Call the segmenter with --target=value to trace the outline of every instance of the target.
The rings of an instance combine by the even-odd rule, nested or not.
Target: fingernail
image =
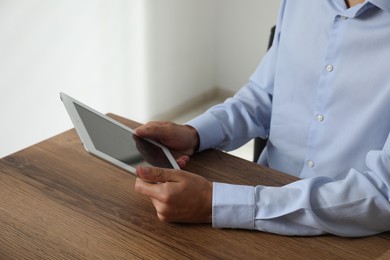
[[[137,171],[139,176],[141,174],[140,178],[141,177],[146,178],[149,176],[150,172],[149,168],[147,167],[138,166]]]
[[[142,166],[138,166],[136,167],[136,171],[138,175],[138,176],[142,175],[143,171]]]

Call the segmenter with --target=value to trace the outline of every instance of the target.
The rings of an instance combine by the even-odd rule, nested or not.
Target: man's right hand
[[[180,167],[184,168],[189,160],[189,156],[190,156],[198,149],[199,145],[199,137],[197,131],[193,127],[186,125],[181,125],[169,122],[154,121],[156,122],[150,122],[137,128],[136,130],[136,134],[142,137],[153,139],[164,145],[173,151],[177,152],[184,155],[176,159]]]

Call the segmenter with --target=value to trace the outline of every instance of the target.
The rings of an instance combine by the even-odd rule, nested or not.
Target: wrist
[[[213,216],[212,212],[213,206],[213,184],[211,181],[210,184],[209,192],[210,191],[208,198],[208,204],[209,208],[208,211],[209,215],[208,219],[208,223],[212,223],[213,217],[211,216]]]
[[[200,140],[199,135],[196,129],[193,127],[189,125],[185,125],[190,131],[191,138],[189,139],[192,140],[191,147],[194,151],[195,152],[199,150]]]
[[[213,182],[207,181],[207,185],[205,185],[205,189],[200,193],[201,203],[202,206],[199,211],[200,215],[199,220],[203,223],[212,223],[213,215],[212,216],[213,202],[212,204],[213,198]]]

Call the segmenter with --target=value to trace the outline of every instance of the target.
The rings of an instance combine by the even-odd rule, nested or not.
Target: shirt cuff
[[[198,133],[199,137],[199,147],[198,151],[202,151],[211,148],[213,148],[219,144],[223,141],[224,134],[218,121],[215,116],[210,113],[205,113],[188,122],[185,124],[195,128]]]
[[[212,223],[214,228],[231,228],[250,229],[254,229],[255,204],[254,201],[254,186],[234,185],[213,182],[213,196],[212,219]]]

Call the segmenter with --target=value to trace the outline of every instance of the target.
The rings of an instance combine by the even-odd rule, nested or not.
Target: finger
[[[151,121],[145,124],[146,126],[149,125],[163,125],[171,122],[169,121]]]
[[[169,123],[170,122],[160,121],[153,121],[139,127],[135,129],[137,135],[144,137],[152,137],[156,138],[156,134],[158,134],[161,129],[161,126],[163,126]]]
[[[186,155],[183,155],[176,159],[176,161],[180,168],[185,168],[187,165],[190,159],[190,157]]]
[[[137,172],[138,176],[144,180],[151,182],[176,182],[178,181],[180,176],[178,175],[176,170],[167,169],[155,167],[146,167],[138,166],[137,168]]]
[[[177,142],[177,135],[181,133],[179,126],[179,125],[169,122],[167,122],[163,123],[161,122],[157,124],[150,124],[149,126],[145,126],[145,127],[136,131],[137,135],[139,132],[140,136],[141,136],[157,140],[159,142],[164,145],[168,146],[174,145],[173,143]]]
[[[141,129],[143,128],[152,126],[157,125],[163,125],[169,123],[169,121],[149,121],[151,122],[147,122],[147,123],[140,126],[135,129]]]
[[[151,199],[152,203],[156,210],[156,213],[159,220],[164,222],[168,222],[169,220],[168,216],[169,214],[169,210],[167,209],[167,205],[159,200],[152,198]]]
[[[145,195],[153,199],[159,200],[163,199],[161,198],[162,190],[162,186],[158,184],[154,184],[152,183],[146,182],[139,178],[137,178],[136,181],[135,186],[135,190],[140,193]]]

